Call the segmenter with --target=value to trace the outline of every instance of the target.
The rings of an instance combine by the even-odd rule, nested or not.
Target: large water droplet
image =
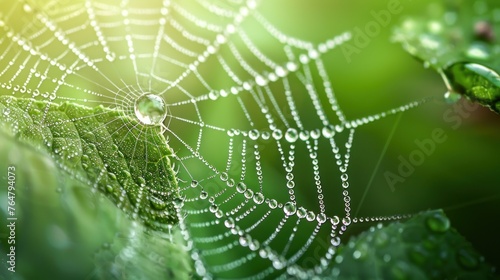
[[[147,93],[141,96],[135,101],[134,108],[136,116],[140,122],[146,125],[159,125],[163,122],[166,117],[167,113],[167,107],[162,97],[154,94]]]
[[[246,191],[247,187],[245,183],[241,182],[239,182],[236,186],[236,190],[240,193],[244,193]]]
[[[481,64],[473,63],[457,62],[445,68],[443,72],[450,84],[451,90],[467,96],[474,101],[476,101],[485,106],[487,106],[498,113],[500,112],[496,105],[500,100],[500,77],[499,73],[492,69]]]
[[[292,202],[288,202],[284,205],[283,209],[286,215],[290,216],[296,213],[296,205]]]
[[[325,214],[323,213],[321,213],[317,215],[316,218],[317,222],[321,224],[325,222],[326,222],[327,218]]]
[[[230,229],[233,228],[234,228],[235,224],[235,222],[233,218],[231,217],[229,217],[224,223],[225,226]]]
[[[271,209],[275,209],[276,208],[278,204],[276,200],[274,199],[270,199],[272,200],[269,200],[268,204]]]
[[[438,232],[446,232],[450,227],[450,223],[449,219],[442,214],[440,213],[435,213],[431,215],[433,216],[428,217],[426,221],[426,223],[428,227],[431,231]]]
[[[261,204],[263,203],[265,198],[264,199],[264,195],[260,192],[257,192],[253,197],[254,202],[257,204]]]
[[[289,128],[286,132],[285,134],[285,138],[288,142],[292,143],[296,141],[298,141],[297,140],[299,136],[297,130],[293,128]]]

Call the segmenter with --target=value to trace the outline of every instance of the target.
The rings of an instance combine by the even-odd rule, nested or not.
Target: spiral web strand
[[[59,102],[70,101],[92,106],[102,105],[120,110],[125,114],[135,117],[134,103],[141,94],[150,93],[162,97],[168,109],[162,128],[174,155],[183,202],[177,205],[180,226],[199,275],[205,278],[236,278],[247,279],[305,277],[320,274],[334,261],[335,252],[343,234],[353,222],[395,219],[402,216],[353,218],[349,190],[349,161],[357,129],[382,118],[402,112],[419,105],[416,101],[379,114],[350,120],[337,101],[323,56],[352,38],[348,31],[318,44],[292,37],[279,30],[259,9],[257,1],[228,0],[224,1],[191,0],[187,1],[124,1],[102,0],[45,2],[41,1],[0,1],[0,62],[5,66],[0,72],[0,87],[16,96]],[[123,129],[142,129],[125,125]]]

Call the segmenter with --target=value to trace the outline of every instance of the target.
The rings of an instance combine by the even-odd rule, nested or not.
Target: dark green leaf
[[[450,227],[450,222],[443,212],[439,210],[426,212],[415,216],[404,223],[396,222],[384,227],[380,225],[365,232],[354,238],[347,244],[340,247],[335,258],[334,268],[328,273],[329,277],[341,279],[490,279],[494,276],[492,269],[462,236],[454,229]]]
[[[6,203],[2,203],[0,215],[2,221],[7,221],[7,216],[16,218],[15,243],[9,244],[7,238],[1,238],[0,252],[3,257],[10,253],[10,246],[15,246],[16,265],[14,274],[6,269],[11,266],[3,261],[0,271],[0,279],[147,279],[159,279],[163,278],[188,279],[192,271],[189,258],[177,230],[172,229],[172,236],[156,231],[149,231],[141,224],[131,220],[107,198],[99,192],[94,192],[79,180],[75,180],[71,174],[58,168],[58,164],[48,153],[38,150],[29,145],[21,143],[0,129],[0,169],[5,175],[9,166],[15,167],[15,189],[11,191],[15,196],[12,215],[8,211]],[[0,188],[0,199],[7,202],[7,188]],[[7,186],[6,176],[1,176],[1,185]],[[120,277],[115,277],[118,272]]]
[[[0,112],[3,112],[2,119],[19,140],[34,146],[50,154],[61,169],[65,170],[90,188],[102,192],[115,204],[133,218],[137,218],[153,229],[160,229],[177,222],[178,219],[173,201],[179,197],[176,178],[170,162],[172,153],[161,133],[160,127],[143,125],[119,111],[107,109],[101,106],[92,109],[78,105],[66,103],[59,105],[27,99],[16,99],[12,97],[0,97]]]

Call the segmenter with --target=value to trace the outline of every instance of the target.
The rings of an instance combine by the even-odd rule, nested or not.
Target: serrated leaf
[[[471,244],[454,229],[450,227],[450,221],[440,209],[419,214],[404,223],[396,222],[384,227],[380,225],[369,230],[350,240],[348,244],[341,246],[337,252],[334,268],[326,276],[336,279],[489,279],[493,278],[493,271],[491,266],[486,263],[479,253],[474,250]]]
[[[466,96],[470,99],[490,108],[500,114],[500,61],[500,2],[493,0],[465,1],[454,0],[444,2],[434,3],[429,7],[429,11],[426,17],[415,17],[406,19],[395,31],[394,39],[402,44],[405,50],[417,58],[423,61],[425,66],[430,66],[441,74],[448,88],[450,96],[456,93]]]
[[[2,121],[7,124],[18,139],[45,151],[52,155],[60,168],[65,170],[90,188],[102,192],[116,205],[131,217],[136,218],[153,229],[164,229],[167,225],[178,223],[174,202],[178,197],[178,190],[176,178],[170,162],[172,153],[158,126],[145,126],[117,110],[107,109],[101,106],[92,109],[83,106],[67,103],[59,105],[28,99],[18,99],[3,96],[0,100],[0,112],[3,112]]]
[[[92,279],[113,279],[118,272],[121,279],[159,279],[171,276],[175,279],[188,279],[192,273],[189,255],[184,249],[182,240],[178,236],[178,231],[173,228],[171,236],[157,231],[149,231],[141,224],[131,220],[107,198],[99,192],[94,192],[84,184],[59,168],[54,159],[47,153],[36,149],[29,145],[21,143],[0,129],[0,170],[6,171],[9,166],[15,167],[14,215],[10,216],[6,203],[1,203],[0,216],[3,222],[8,217],[16,217],[15,244],[9,244],[7,238],[0,238],[0,252],[2,256],[2,265],[0,269],[0,279],[88,279],[89,275],[93,275]],[[4,258],[10,251],[10,246],[15,246],[16,264],[14,273],[6,269],[11,266]],[[7,201],[7,188],[0,188],[0,201]],[[7,185],[6,177],[1,177],[1,185]],[[126,256],[133,256],[132,260]]]

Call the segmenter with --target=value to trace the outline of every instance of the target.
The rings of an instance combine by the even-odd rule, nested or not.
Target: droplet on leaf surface
[[[135,102],[134,109],[136,116],[140,122],[146,125],[159,125],[163,122],[166,117],[167,113],[167,107],[163,98],[157,95],[148,93],[139,97]]]

